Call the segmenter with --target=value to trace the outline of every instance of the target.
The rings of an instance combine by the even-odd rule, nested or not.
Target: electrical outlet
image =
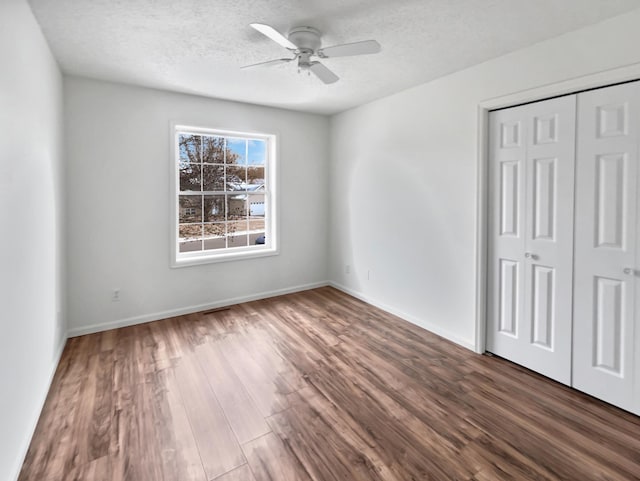
[[[345,267],[345,274],[350,274],[350,265],[346,264]]]
[[[111,298],[112,302],[116,302],[120,301],[120,289],[118,288],[116,288],[112,290],[112,296]]]

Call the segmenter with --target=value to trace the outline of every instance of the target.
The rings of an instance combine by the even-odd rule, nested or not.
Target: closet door
[[[575,95],[559,98],[490,113],[489,224],[487,350],[566,384],[571,384],[571,326],[573,237],[573,217],[575,121]]]
[[[574,335],[574,387],[625,409],[640,412],[640,390],[634,396],[634,383],[640,382],[639,368],[640,336],[637,332],[639,274],[637,259],[638,245],[638,160],[640,117],[640,83],[636,82],[582,93],[578,97],[578,136],[577,153]]]

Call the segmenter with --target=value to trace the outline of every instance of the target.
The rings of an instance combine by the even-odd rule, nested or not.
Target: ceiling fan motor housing
[[[288,39],[297,46],[300,51],[310,50],[314,52],[321,47],[321,35],[318,30],[307,26],[293,28],[289,33]]]

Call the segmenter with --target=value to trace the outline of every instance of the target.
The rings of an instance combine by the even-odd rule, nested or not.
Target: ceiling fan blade
[[[322,58],[338,57],[377,53],[381,51],[381,46],[376,40],[367,40],[363,41],[345,44],[329,47],[318,50],[318,56]]]
[[[281,33],[276,30],[272,27],[268,25],[257,23],[251,23],[250,26],[267,37],[284,47],[290,50],[295,50],[299,48],[286,37]]]
[[[326,84],[330,84],[334,83],[339,80],[338,76],[320,62],[314,61],[316,62],[312,62],[309,68],[320,80]]]
[[[280,64],[287,63],[293,60],[295,60],[295,56],[294,58],[284,58],[267,61],[248,65],[240,67],[242,69],[252,68],[257,67],[267,67]]]

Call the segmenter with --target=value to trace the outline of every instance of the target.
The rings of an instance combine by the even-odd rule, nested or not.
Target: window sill
[[[179,268],[199,265],[251,259],[278,255],[279,251],[275,248],[267,248],[265,249],[246,251],[218,253],[191,257],[179,257],[171,261],[171,268]]]

